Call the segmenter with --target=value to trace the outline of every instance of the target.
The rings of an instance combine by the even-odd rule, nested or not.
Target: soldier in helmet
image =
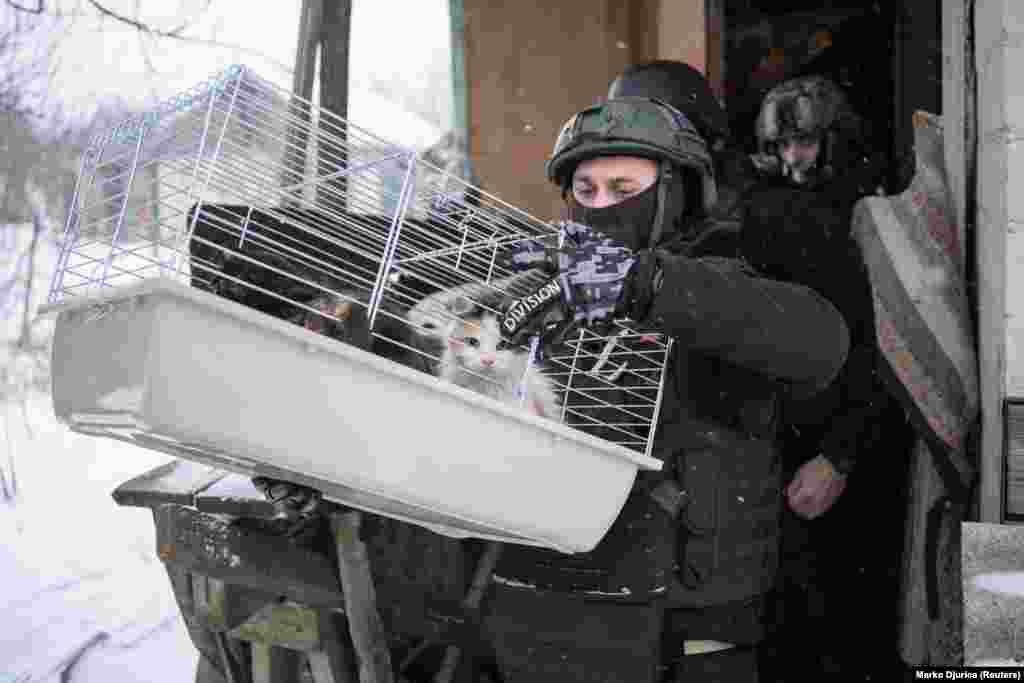
[[[515,305],[516,315],[505,327],[512,342],[533,334],[557,339],[559,321],[573,320],[572,306],[602,304],[641,329],[663,333],[675,339],[653,453],[665,463],[663,471],[641,473],[616,523],[593,551],[576,555],[519,546],[506,546],[484,621],[508,681],[718,681],[745,682],[758,680],[754,645],[760,641],[762,599],[774,582],[781,497],[777,441],[780,397],[789,394],[813,395],[831,382],[846,358],[847,330],[835,307],[807,287],[759,277],[738,260],[694,251],[715,201],[715,184],[708,147],[684,113],[658,100],[624,96],[578,113],[564,126],[547,165],[547,175],[565,196],[572,230],[554,261],[561,295],[535,306]],[[589,287],[587,272],[625,272],[617,287]],[[587,485],[585,471],[577,482],[567,482],[566,506],[574,504],[571,492]],[[603,240],[601,251],[584,248],[595,239]],[[575,262],[578,253],[588,260],[584,268]]]
[[[768,276],[802,284],[822,294],[838,308],[850,329],[850,356],[836,381],[812,401],[790,401],[786,406],[785,458],[787,481],[780,580],[771,618],[779,628],[769,641],[789,675],[799,674],[792,662],[802,662],[809,674],[834,673],[838,667],[855,677],[858,673],[887,672],[896,661],[898,624],[891,606],[898,601],[898,578],[903,537],[904,491],[912,432],[898,403],[886,390],[877,371],[881,358],[876,344],[872,293],[861,253],[851,234],[852,209],[859,198],[876,193],[887,169],[865,140],[861,119],[850,106],[843,92],[829,80],[811,75],[781,83],[767,93],[755,124],[759,151],[753,158],[761,176],[745,196],[741,253],[752,266]],[[868,617],[882,628],[843,633]],[[871,549],[856,542],[869,537]]]
[[[875,193],[885,170],[874,151],[869,147],[863,120],[851,107],[844,92],[830,80],[817,76],[809,76],[783,82],[771,89],[764,99],[755,126],[758,149],[753,159],[758,169],[767,176],[777,176],[799,186],[812,189],[826,185],[837,187],[848,193],[847,198]]]

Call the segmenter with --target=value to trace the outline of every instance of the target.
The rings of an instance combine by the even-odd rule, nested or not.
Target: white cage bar
[[[467,425],[477,409],[508,414],[510,432],[492,434],[496,442],[526,427],[544,430],[557,444],[572,439],[590,448],[605,444],[636,467],[659,468],[650,457],[671,341],[617,324],[577,330],[566,342],[537,356],[536,349],[501,349],[510,357],[526,359],[527,372],[539,372],[554,389],[560,410],[544,419],[511,413],[494,398],[442,386],[438,378],[453,324],[478,325],[480,316],[529,291],[548,276],[512,268],[508,252],[530,240],[552,245],[559,239],[559,226],[543,222],[423,160],[418,152],[390,142],[264,80],[245,67],[234,66],[185,93],[95,136],[84,154],[47,308],[60,313],[66,329],[64,348],[69,375],[84,383],[84,359],[94,354],[101,372],[120,373],[95,349],[74,349],[74,344],[112,343],[108,335],[81,330],[87,319],[80,313],[166,287],[170,297],[222,311],[312,347],[332,349],[347,359],[366,351],[405,366],[395,376],[462,396]],[[98,397],[83,398],[77,386],[61,385],[74,400],[56,396],[57,413],[79,430],[152,444],[172,442],[138,416],[142,403],[107,410]],[[279,475],[302,479],[293,466],[235,451],[178,438],[175,453],[253,473],[261,462]],[[469,512],[450,510],[436,526],[485,536]],[[397,513],[338,494],[352,504],[426,524],[420,513]],[[475,304],[476,318],[452,311],[456,296]],[[558,547],[573,545],[526,531],[516,536]],[[383,497],[376,483],[344,484]],[[496,382],[492,373],[467,370],[481,382]],[[414,506],[439,508],[445,505],[428,497]],[[328,489],[329,473],[312,478]],[[409,367],[425,377],[410,380]]]

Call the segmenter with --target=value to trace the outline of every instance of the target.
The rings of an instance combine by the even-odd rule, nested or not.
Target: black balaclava
[[[616,204],[600,208],[584,207],[576,201],[569,187],[566,188],[569,220],[589,227],[620,242],[635,251],[656,246],[675,234],[687,213],[687,193],[683,177],[667,163],[661,162],[658,178],[649,188]]]

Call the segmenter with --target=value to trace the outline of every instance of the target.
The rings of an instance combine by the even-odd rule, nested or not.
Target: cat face
[[[450,327],[447,342],[449,350],[461,366],[473,372],[481,374],[499,374],[508,366],[511,359],[511,351],[503,347],[499,323],[494,315],[486,315],[454,321]]]

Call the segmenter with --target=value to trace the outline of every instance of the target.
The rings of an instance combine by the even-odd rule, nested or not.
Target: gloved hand
[[[553,279],[529,294],[514,301],[506,308],[502,323],[503,334],[511,343],[520,343],[529,336],[538,335],[547,343],[555,342],[577,326],[610,319],[620,298],[624,279],[634,260],[632,251],[614,240],[592,232],[588,227],[573,223],[563,223],[561,227],[565,237],[562,247],[555,248],[534,242],[522,244],[512,257],[512,262],[520,267],[530,266],[555,275]]]
[[[314,516],[318,511],[322,498],[322,493],[316,489],[280,480],[260,476],[252,478],[252,482],[274,506],[278,518],[293,521],[297,521]]]
[[[558,248],[549,242],[555,238],[551,238],[523,240],[517,243],[509,250],[507,267],[514,272],[519,273],[529,270],[539,270],[551,276],[558,273]]]
[[[615,317],[627,319],[638,322],[643,321],[648,315],[655,299],[661,288],[663,278],[662,257],[657,250],[644,250],[637,253],[634,261],[625,278],[615,310]]]
[[[511,301],[504,309],[499,322],[503,339],[514,345],[523,345],[531,336],[538,336],[544,344],[558,343],[568,332],[573,322],[574,316],[570,310],[564,293],[558,279],[553,279],[546,282],[534,291],[526,295]]]

